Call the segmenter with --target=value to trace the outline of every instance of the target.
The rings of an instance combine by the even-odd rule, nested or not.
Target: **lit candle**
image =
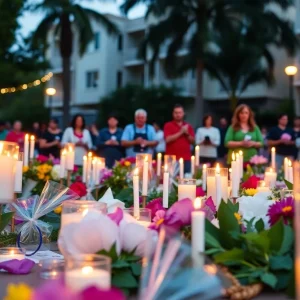
[[[70,145],[70,143],[67,149],[66,158],[66,169],[70,171],[73,171],[74,169],[74,164],[75,156],[74,149],[73,145]]]
[[[274,188],[276,183],[277,175],[277,173],[273,171],[275,170],[271,168],[270,168],[266,170],[265,175],[264,181],[265,181],[266,186],[270,188]]]
[[[232,168],[229,168],[229,180],[232,180]]]
[[[31,135],[30,140],[30,159],[32,160],[34,157],[35,139],[35,136]]]
[[[21,260],[25,259],[25,255],[19,252],[21,251],[18,249],[12,250],[14,249],[9,250],[9,247],[7,251],[8,252],[2,253],[0,255],[0,262],[2,262],[12,260],[14,259]]]
[[[288,180],[288,172],[289,160],[286,156],[284,159],[284,179],[287,180]]]
[[[181,179],[180,181],[179,179],[178,190],[178,200],[182,200],[187,198],[192,200],[196,198],[196,180],[194,179]]]
[[[191,243],[192,245],[192,252],[195,253],[203,253],[205,250],[205,213],[202,211],[193,211],[192,214],[192,220],[191,225],[192,229],[191,234],[192,232],[192,239]],[[195,210],[199,210],[201,207],[201,201],[198,197],[194,202],[194,206]]]
[[[90,152],[88,153],[87,164],[87,177],[86,182],[89,184],[90,183],[92,174],[91,175],[92,169],[92,161],[93,157],[92,152]]]
[[[207,165],[205,164],[203,164],[202,175],[202,187],[203,191],[206,191],[207,187]]]
[[[288,163],[288,181],[291,183],[293,183],[293,169],[291,160],[289,160]]]
[[[61,217],[61,232],[66,225],[74,223],[79,223],[85,216],[89,211],[88,209],[84,209],[83,211],[70,213],[62,214]]]
[[[198,167],[199,167],[200,161],[200,147],[198,144],[195,148],[195,166]]]
[[[239,165],[240,163],[239,168],[239,173],[241,180],[243,177],[244,170],[243,167],[243,151],[239,151]]]
[[[83,156],[83,174],[82,179],[83,183],[86,183],[87,181],[87,156]]]
[[[27,134],[25,135],[24,148],[24,166],[26,167],[28,166],[29,152],[29,134]]]
[[[240,157],[239,153],[234,154],[236,155],[237,168],[236,166],[237,170],[235,175],[238,177],[239,181],[240,181],[241,176],[240,175]]]
[[[14,192],[17,193],[21,193],[22,191],[22,185],[23,167],[23,153],[19,153],[19,155],[15,155],[16,165],[15,181]]]
[[[159,153],[157,155],[157,176],[160,177],[161,175],[161,167],[162,159],[162,155],[163,154]]]
[[[140,218],[140,212],[139,195],[139,172],[138,168],[136,168],[133,175],[133,187],[134,205],[134,217],[138,219]]]
[[[221,202],[222,195],[221,180],[220,171],[220,167],[218,163],[216,169],[215,179],[216,187],[215,185],[216,191],[216,203],[215,203],[217,207],[218,208]],[[228,189],[226,192],[228,193]]]
[[[191,172],[192,178],[195,174],[195,156],[191,156]]]
[[[183,158],[180,158],[179,161],[179,178],[184,178],[184,162]]]
[[[167,167],[167,165],[165,165],[164,170],[163,187],[163,206],[164,208],[168,208],[169,189],[169,173]]]
[[[265,181],[259,181],[258,184],[257,189],[257,193],[260,192],[267,192],[271,191],[269,189],[269,187],[267,187]]]
[[[232,187],[231,192],[233,198],[237,198],[238,197],[239,187],[239,178],[237,174],[240,172],[238,172],[238,168],[237,161],[235,159],[235,154],[233,151],[232,156],[231,167],[232,171],[231,182]]]
[[[81,291],[89,287],[93,286],[98,288],[101,290],[109,290],[111,286],[111,276],[109,272],[105,270],[97,269],[90,266],[86,266],[81,269],[74,269],[66,271],[65,276],[65,281],[67,286],[74,291]]]
[[[143,165],[143,175],[142,190],[142,194],[143,196],[147,196],[148,192],[148,177],[149,167],[148,156],[145,156],[144,162]]]
[[[273,170],[276,170],[276,151],[275,147],[272,147],[271,150],[271,166]]]
[[[105,159],[103,158],[99,158],[97,162],[97,167],[96,182],[97,186],[100,182],[100,174],[101,170],[103,170],[105,166]]]
[[[60,177],[61,179],[65,178],[66,161],[66,150],[64,149],[61,154],[60,163]]]

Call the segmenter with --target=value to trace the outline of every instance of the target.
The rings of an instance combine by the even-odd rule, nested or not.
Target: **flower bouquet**
[[[264,169],[268,163],[268,159],[266,157],[258,155],[256,155],[252,157],[249,162],[252,167],[254,174],[262,174],[264,173]]]

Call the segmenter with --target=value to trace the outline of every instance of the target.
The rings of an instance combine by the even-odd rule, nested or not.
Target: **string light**
[[[18,86],[13,87],[1,88],[0,91],[1,94],[13,93],[19,91],[27,90],[29,88],[35,87],[50,80],[53,76],[53,72],[49,72],[41,78],[29,83],[22,84]]]

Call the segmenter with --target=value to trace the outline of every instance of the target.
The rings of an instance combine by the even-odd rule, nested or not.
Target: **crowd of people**
[[[178,104],[173,107],[173,119],[162,126],[157,122],[147,124],[147,112],[143,109],[138,109],[135,113],[133,123],[126,126],[123,131],[118,125],[118,116],[111,114],[107,119],[107,127],[99,130],[93,125],[87,130],[84,117],[79,114],[73,117],[71,125],[63,132],[59,127],[58,119],[52,118],[47,126],[43,124],[34,123],[31,132],[36,138],[36,152],[42,155],[55,158],[59,158],[62,147],[69,142],[75,144],[75,165],[82,166],[84,156],[90,151],[95,151],[100,157],[105,157],[107,167],[112,167],[116,161],[124,157],[132,157],[139,153],[176,155],[177,159],[182,158],[185,162],[185,172],[190,170],[190,160],[195,145],[200,145],[200,162],[213,164],[217,162],[230,164],[232,151],[243,151],[244,161],[248,162],[253,156],[259,154],[268,157],[272,146],[276,148],[276,166],[281,166],[285,157],[292,160],[298,158],[300,146],[300,117],[295,117],[293,127],[288,126],[289,120],[287,114],[281,114],[278,118],[278,124],[268,131],[265,127],[259,128],[255,121],[254,114],[250,107],[244,104],[238,106],[234,113],[229,126],[225,117],[220,118],[218,127],[213,126],[213,115],[206,115],[203,119],[202,126],[195,131],[191,124],[185,121],[185,112],[183,106]],[[11,130],[8,123],[0,121],[0,140],[4,140],[18,143],[22,150],[25,134],[22,130],[22,125],[21,121],[15,121]]]

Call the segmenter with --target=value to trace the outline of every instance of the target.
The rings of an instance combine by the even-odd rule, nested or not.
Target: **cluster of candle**
[[[33,135],[30,136],[30,141],[29,138],[29,134],[27,134],[25,135],[24,146],[24,166],[27,167],[28,167],[29,163],[29,160],[31,160],[34,158],[35,140],[35,136]]]
[[[105,158],[99,157],[93,157],[92,153],[90,152],[89,151],[88,155],[83,157],[83,182],[86,183],[91,184],[98,185],[100,181],[100,174],[101,170],[105,168]]]

